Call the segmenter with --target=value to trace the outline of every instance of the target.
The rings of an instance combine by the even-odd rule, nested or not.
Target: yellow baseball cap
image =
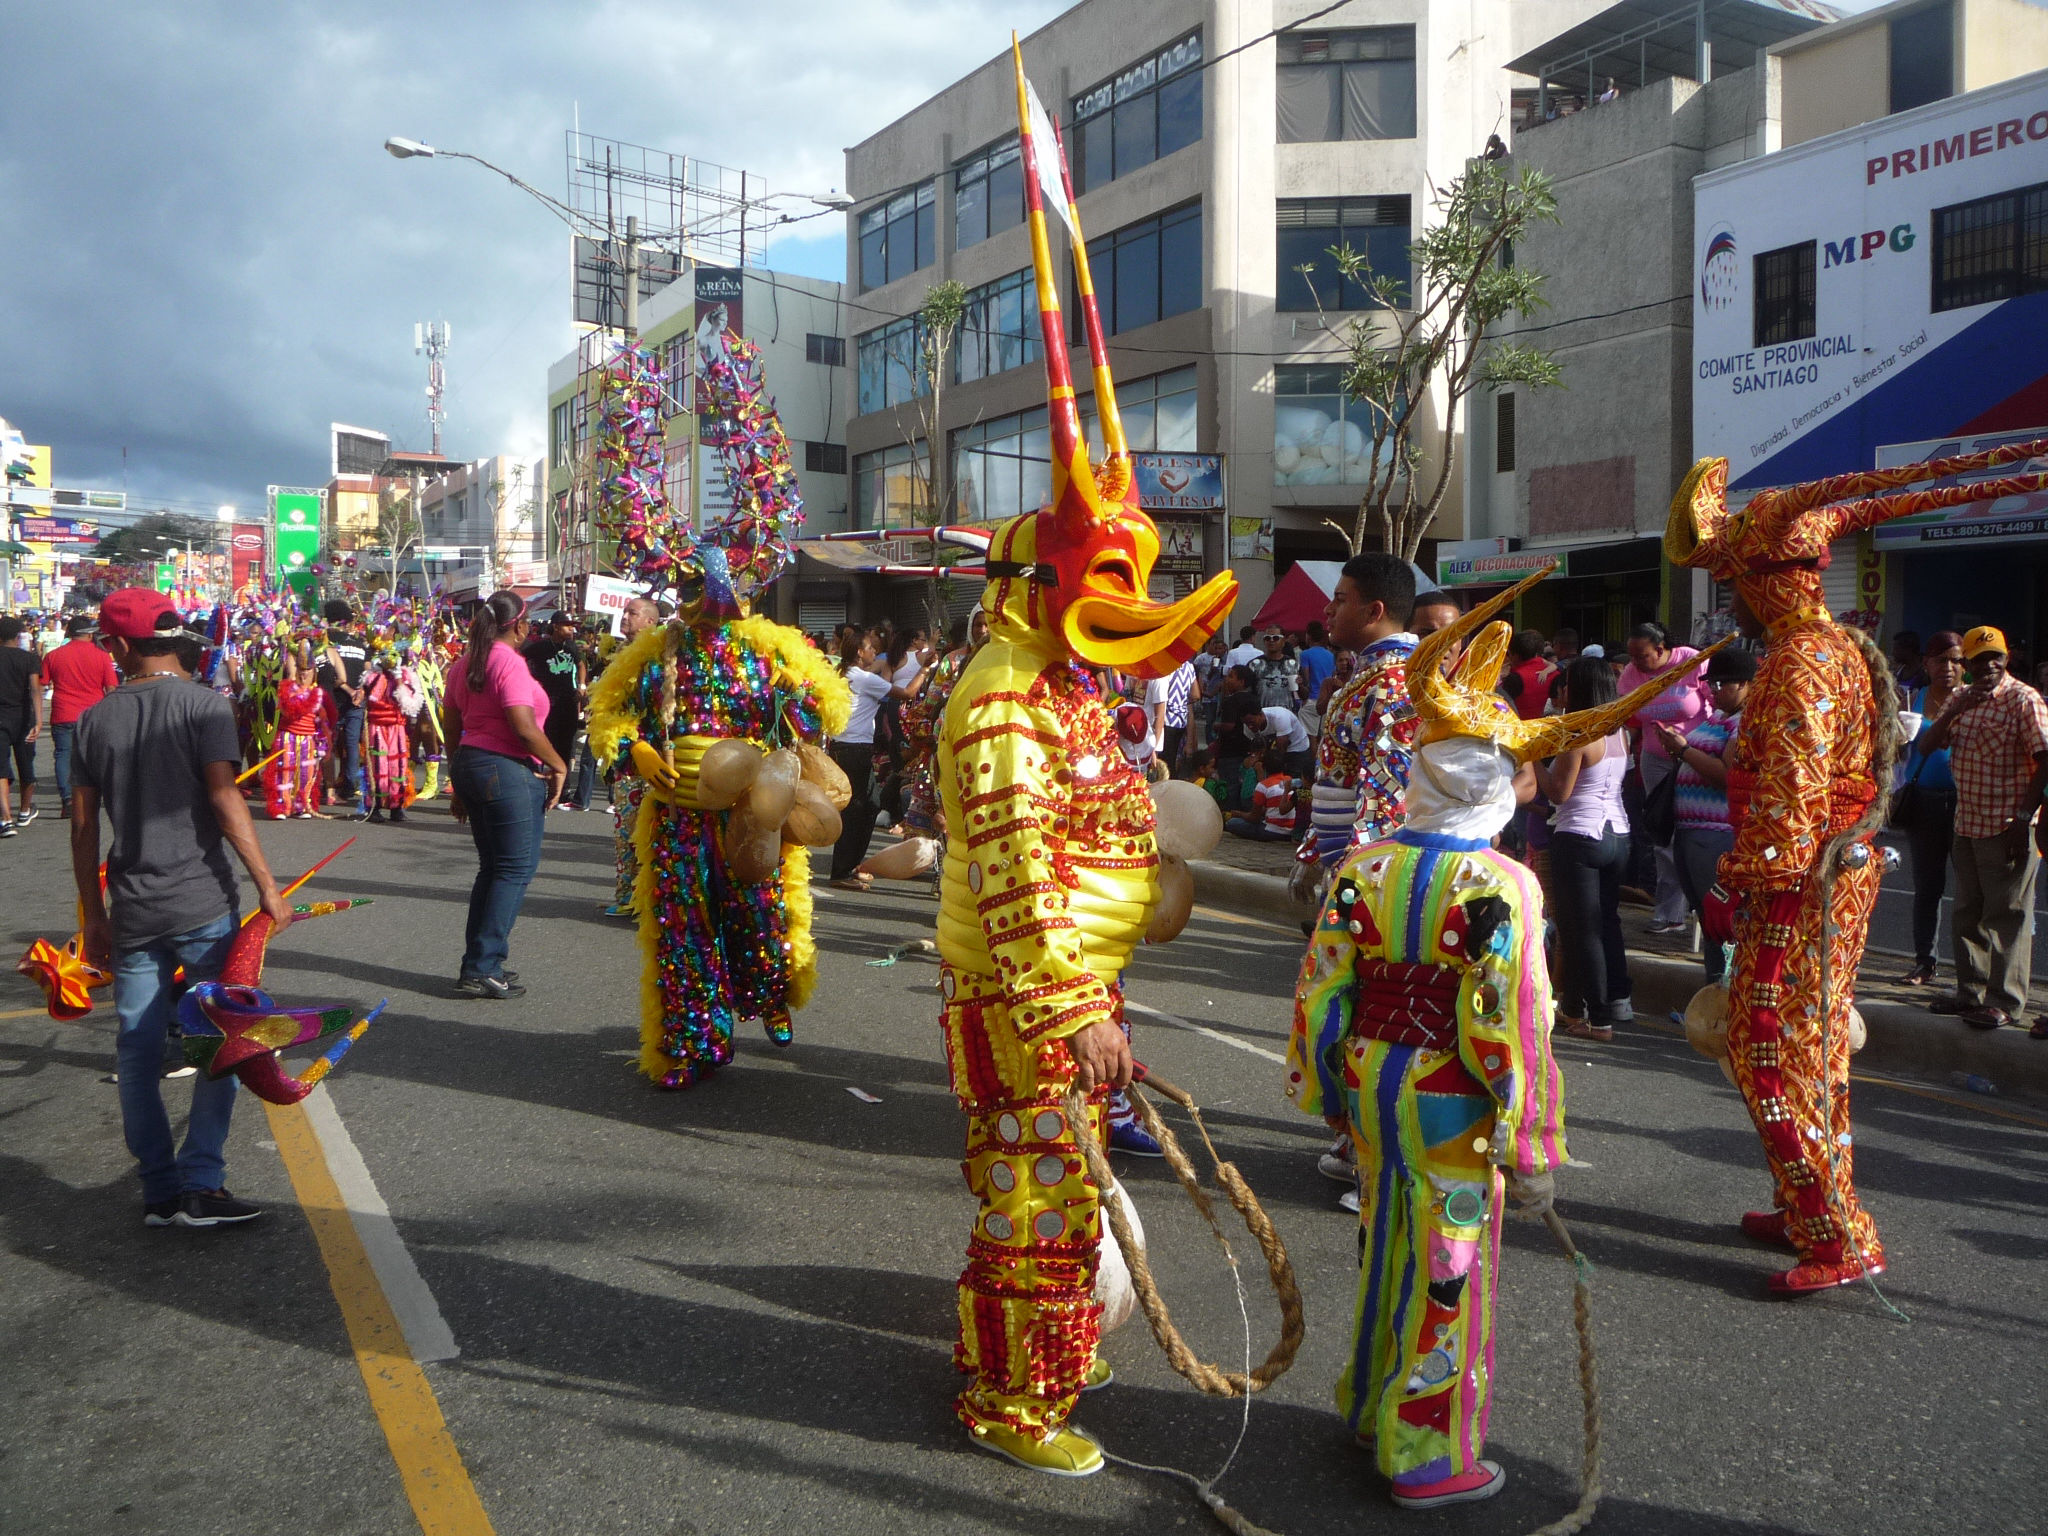
[[[1962,642],[1963,657],[1967,660],[1973,660],[1980,655],[1988,653],[2010,654],[2006,638],[1998,628],[1990,626],[1979,626],[1968,631]]]

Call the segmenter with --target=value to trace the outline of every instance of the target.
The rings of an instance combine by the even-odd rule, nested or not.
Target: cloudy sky
[[[202,511],[224,501],[255,509],[267,484],[318,484],[327,477],[330,421],[381,428],[403,445],[425,447],[424,363],[411,352],[413,322],[441,318],[452,325],[446,450],[457,457],[542,453],[546,367],[572,345],[566,234],[539,206],[474,164],[391,159],[380,147],[394,133],[483,156],[557,196],[564,195],[564,132],[578,116],[583,130],[748,169],[779,191],[828,191],[843,180],[843,150],[1065,8],[1066,0],[775,0],[750,8],[699,0],[432,0],[432,4],[222,0],[64,5],[7,0],[0,49],[0,414],[52,451],[59,485],[128,489],[138,504]],[[843,224],[827,216],[770,248],[776,266],[836,277],[843,269]]]
[[[380,147],[394,133],[484,156],[557,197],[565,195],[564,133],[579,114],[582,130],[745,168],[779,191],[823,192],[843,183],[843,150],[1065,7],[1061,0],[772,0],[773,25],[733,26],[748,8],[696,0],[314,3],[42,4],[13,0],[0,6],[6,68],[0,108],[0,415],[52,450],[58,484],[121,488],[138,503],[208,510],[221,501],[258,508],[266,485],[323,483],[332,420],[386,430],[403,445],[425,447],[424,360],[412,355],[413,322],[441,318],[452,326],[445,450],[459,457],[544,452],[545,369],[573,344],[566,231],[525,195],[471,163],[392,159]],[[844,270],[843,221],[827,215],[770,246],[777,266],[836,277]]]

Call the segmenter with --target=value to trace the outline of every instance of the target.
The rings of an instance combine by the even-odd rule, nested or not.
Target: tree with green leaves
[[[926,516],[940,524],[952,518],[955,493],[952,461],[942,414],[943,394],[967,305],[967,291],[963,284],[949,280],[930,284],[918,312],[909,404],[913,416],[905,440],[912,452],[911,465],[921,494]],[[943,638],[946,611],[944,578],[931,578],[926,585],[927,618],[935,642]],[[934,542],[932,561],[937,566],[957,557],[958,551]],[[920,439],[925,447],[921,456],[917,451]]]
[[[94,558],[120,565],[138,565],[158,560],[172,546],[182,551],[188,539],[196,550],[211,548],[220,534],[217,522],[160,511],[139,518],[134,524],[108,531],[94,548]]]
[[[1409,248],[1412,279],[1374,272],[1365,256],[1342,245],[1331,250],[1342,276],[1364,288],[1377,311],[1351,320],[1346,332],[1345,394],[1364,408],[1372,425],[1368,484],[1349,526],[1326,518],[1357,554],[1376,536],[1379,548],[1413,560],[1449,489],[1455,468],[1455,423],[1470,392],[1519,384],[1541,389],[1563,383],[1555,358],[1538,348],[1489,334],[1508,317],[1527,317],[1546,306],[1543,275],[1513,263],[1513,245],[1537,224],[1558,222],[1553,186],[1545,174],[1527,166],[1511,174],[1497,160],[1479,159],[1432,199],[1436,217]],[[1417,431],[1432,406],[1442,412],[1434,453],[1425,454]]]

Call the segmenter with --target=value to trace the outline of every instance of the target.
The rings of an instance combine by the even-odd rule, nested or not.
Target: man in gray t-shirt
[[[253,1219],[261,1209],[232,1197],[223,1185],[224,1155],[237,1079],[196,1077],[183,1148],[175,1147],[159,1084],[173,1004],[172,977],[182,964],[188,983],[215,978],[236,929],[237,889],[226,846],[233,846],[256,888],[263,911],[280,930],[292,920],[261,851],[235,778],[241,757],[232,708],[224,698],[190,679],[201,644],[185,630],[168,596],[142,589],[122,589],[105,599],[99,626],[125,682],[81,717],[73,739],[72,860],[81,905],[86,962],[114,974],[119,1091],[127,1144],[141,1167],[145,1225],[207,1227]],[[101,896],[100,816],[103,807],[114,832]]]

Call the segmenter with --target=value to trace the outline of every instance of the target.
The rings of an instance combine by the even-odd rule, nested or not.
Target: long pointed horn
[[[1077,278],[1078,301],[1093,371],[1098,419],[1102,430],[1107,462],[1128,464],[1131,455],[1122,425],[1086,248],[1082,233],[1069,166],[1058,124],[1054,124],[1056,147],[1070,230],[1073,237],[1073,257]]]
[[[1855,471],[1803,484],[1777,494],[1781,510],[1800,511],[1833,503],[1852,496],[1862,496],[2038,457],[2048,457],[2048,438],[2025,443],[2011,444],[1975,453],[1869,471]],[[1963,498],[1964,502],[2017,492],[1988,491]]]
[[[1037,148],[1031,128],[1028,88],[1017,37],[1012,40],[1026,210],[1038,298],[1048,390],[1048,419],[1051,455],[1051,504],[1063,525],[1087,511],[1069,491],[1077,480],[1085,482],[1087,499],[1093,499],[1093,475],[1080,422],[1053,267],[1038,168]],[[1074,536],[1086,530],[1069,529]]]
[[[1443,675],[1443,659],[1509,604],[1555,571],[1558,563],[1552,560],[1523,579],[1472,609],[1444,628],[1422,638],[1411,655],[1405,670],[1411,703],[1424,723],[1433,717],[1444,718],[1455,713],[1454,700],[1458,685]]]

